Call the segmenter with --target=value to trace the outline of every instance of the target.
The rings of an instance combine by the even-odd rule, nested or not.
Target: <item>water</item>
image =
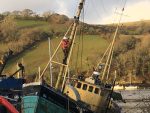
[[[123,98],[124,100],[125,98],[126,103],[121,102],[117,102],[117,103],[121,108],[121,110],[122,108],[121,113],[150,113],[150,89],[139,89],[139,90],[121,91],[117,91],[120,92],[122,94]]]

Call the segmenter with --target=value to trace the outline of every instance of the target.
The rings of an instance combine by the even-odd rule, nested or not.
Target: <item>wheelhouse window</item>
[[[91,92],[93,91],[93,86],[89,86],[89,87],[88,91]]]
[[[82,85],[79,81],[77,84],[77,88],[81,88],[81,84]]]
[[[99,88],[95,88],[95,89],[94,93],[97,94],[99,94],[99,90],[100,92]]]
[[[85,90],[87,90],[87,84],[83,84],[83,85],[82,89]]]

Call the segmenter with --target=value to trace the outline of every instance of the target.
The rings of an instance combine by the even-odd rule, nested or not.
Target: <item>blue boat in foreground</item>
[[[52,87],[43,85],[39,82],[34,82],[36,83],[24,84],[23,88],[22,109],[22,113],[93,113],[92,111],[88,109],[88,106],[79,101],[75,101],[71,99],[67,96],[63,94],[62,93],[57,91],[53,88]]]
[[[21,100],[22,94],[22,87],[25,82],[25,79],[23,78],[24,74],[24,67],[20,62],[18,65],[19,69],[17,71],[10,75],[7,75],[3,74],[3,72],[6,66],[8,61],[12,58],[13,54],[13,52],[14,51],[10,50],[9,51],[5,53],[3,57],[0,61],[0,95],[2,98],[7,100],[7,101],[3,101],[4,103],[8,101],[10,104],[15,107],[20,111]],[[19,72],[21,71],[22,75],[22,78],[16,78],[15,75]],[[4,106],[2,106],[1,108],[0,106],[0,111],[3,111]],[[13,113],[15,113],[14,111]]]

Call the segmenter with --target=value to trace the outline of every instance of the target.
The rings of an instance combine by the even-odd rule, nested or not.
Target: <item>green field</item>
[[[81,40],[80,43],[80,48],[78,52],[78,62],[77,59],[77,53],[78,47],[79,41],[78,43],[79,38],[77,37],[75,44],[75,45],[71,59],[70,65],[70,69],[74,70],[76,66],[76,61],[78,65],[77,66],[80,70],[81,71],[85,70],[90,69],[95,65],[103,52],[104,52],[108,45],[108,42],[105,40],[96,35],[85,35],[83,39],[83,48],[82,61],[83,65],[81,70]],[[12,73],[16,70],[16,66],[17,62],[21,62],[23,60],[25,67],[27,76],[29,74],[37,73],[38,71],[38,67],[40,66],[42,70],[46,65],[49,59],[48,50],[48,41],[44,41],[42,42],[41,42],[35,46],[21,54],[17,57],[11,60],[5,71],[5,73]],[[51,41],[52,43],[51,45],[52,53],[60,41],[61,38],[55,38]],[[62,61],[62,52],[61,48],[58,52],[57,56],[54,60]]]
[[[17,20],[17,25],[20,27],[29,27],[34,26],[32,27],[36,26],[47,25],[49,23],[45,21],[36,20],[38,21],[32,20]]]
[[[103,53],[107,47],[108,46],[108,42],[104,39],[97,35],[85,35],[83,38],[83,43],[81,37],[77,36],[74,47],[73,53],[71,57],[69,68],[72,71],[79,72],[88,70],[95,66]],[[25,51],[14,58],[9,62],[4,71],[4,73],[8,74],[9,75],[15,72],[17,67],[17,63],[23,62],[24,66],[25,66],[26,74],[27,76],[38,73],[38,67],[41,67],[41,70],[43,70],[49,60],[48,47],[48,41],[46,40],[44,41],[38,42],[35,46],[30,48],[31,49],[25,50]],[[38,20],[17,20],[17,25],[19,29],[27,29],[38,28],[43,31],[48,32],[49,32],[53,31],[54,35],[56,33],[62,33],[66,32],[69,25],[67,24],[60,24],[52,23],[44,21]],[[52,53],[53,53],[60,41],[62,37],[58,37],[58,38],[53,37],[52,41],[51,39],[52,45],[51,43]],[[55,58],[54,59],[55,61],[62,62],[63,57],[63,53],[61,48],[60,48]],[[6,44],[0,44],[0,46],[4,52],[8,49],[8,45]],[[58,65],[53,65],[54,69],[57,69],[58,72]],[[46,75],[48,72],[47,70]]]
[[[55,32],[65,32],[67,30],[68,26],[64,24],[60,24],[52,23],[40,20],[17,20],[17,25],[18,27],[23,29],[24,28],[39,28],[43,31],[49,32],[47,31],[53,30]]]

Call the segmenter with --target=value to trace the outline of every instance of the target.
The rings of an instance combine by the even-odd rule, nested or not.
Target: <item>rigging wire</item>
[[[81,26],[81,32],[82,30],[81,35],[81,39],[82,37],[81,42],[81,69],[82,71],[83,61],[83,50],[84,46],[83,42],[84,32],[84,6],[82,12],[83,16],[83,20]]]
[[[99,14],[101,13],[97,13],[101,11],[98,11],[98,10],[94,1],[93,0],[89,0],[91,1],[92,8],[93,6],[95,9],[95,11],[93,12],[95,12],[98,17],[99,15],[99,18],[101,18],[103,17]]]
[[[105,76],[107,72],[109,72],[110,71],[110,68],[108,67],[108,65],[111,65],[110,59],[111,60],[111,55],[113,54],[111,52],[113,51],[114,48],[114,43],[115,43],[116,37],[118,35],[118,30],[119,30],[120,24],[121,23],[121,19],[122,19],[123,13],[125,8],[126,2],[127,2],[127,0],[125,0],[125,2],[122,9],[122,12],[121,12],[120,18],[119,18],[118,24],[117,24],[117,28],[116,28],[115,34],[114,34],[113,40],[111,45],[110,50],[108,55],[108,57],[104,68],[104,70],[102,75],[102,82],[105,79]],[[106,71],[108,71],[106,72]]]
[[[51,40],[52,51],[56,49],[55,48]],[[59,63],[60,60],[57,54],[56,55],[56,59]]]
[[[112,54],[109,62],[107,74],[106,80],[108,80],[108,77],[110,72],[110,68],[112,61],[114,48],[113,46],[112,53]],[[122,14],[123,13],[127,0],[125,0],[122,10]],[[120,16],[122,16],[121,14]],[[119,32],[119,30],[117,31]],[[119,35],[119,33],[117,34]],[[123,0],[122,1],[123,3]]]
[[[84,32],[83,34],[84,30],[83,31],[84,27],[84,8],[83,6],[82,14],[81,19],[82,17],[81,21],[82,20],[80,27],[79,35],[78,40],[78,41],[77,45],[78,43],[77,48],[77,55],[76,59],[77,57],[75,66],[76,72],[77,74],[78,72],[78,67],[79,65],[78,64],[80,64],[80,70],[82,70],[83,62],[83,38]],[[80,56],[80,60],[79,59],[79,54]],[[77,62],[79,61],[81,62],[79,63]],[[81,44],[81,45],[80,46],[80,44]]]
[[[110,70],[110,67],[111,65],[114,52],[113,53],[114,49],[114,46],[112,49],[112,53],[109,64],[108,69],[107,76],[107,80],[108,78]],[[120,26],[121,18],[122,20],[123,12],[124,12],[127,1],[128,0],[125,0],[122,10],[122,14],[120,16],[120,20],[118,26]],[[123,1],[124,0],[122,0],[122,1]],[[118,31],[119,31],[119,30],[118,29]]]
[[[88,3],[87,5],[85,4],[89,2],[85,2],[84,9],[88,9],[89,5]],[[87,13],[87,10],[84,10],[84,17]]]
[[[78,72],[78,63],[79,53],[80,43],[80,39],[81,29],[80,27],[80,31],[78,39],[78,41],[77,45],[78,43],[77,48],[77,54],[76,59],[77,57],[75,64],[76,75]]]
[[[112,51],[111,55],[112,54],[110,58],[109,65],[108,64],[108,69],[106,78],[107,82],[109,77],[110,72],[110,68],[111,66],[114,53],[114,47],[113,47]]]
[[[109,13],[108,12],[105,7],[104,2],[103,0],[100,0],[103,10],[105,13]]]

